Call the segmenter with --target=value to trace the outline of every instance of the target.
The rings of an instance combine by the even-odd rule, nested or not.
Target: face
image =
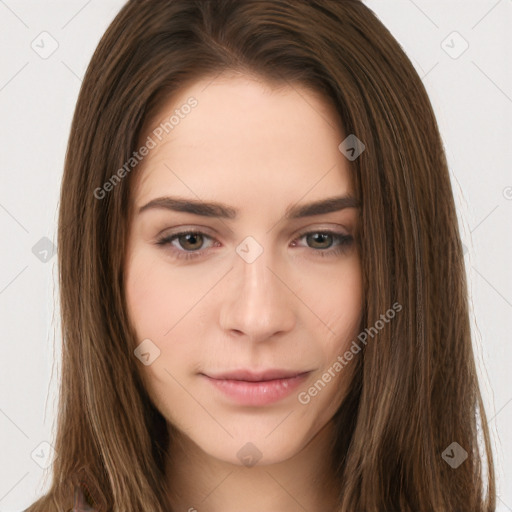
[[[342,402],[354,362],[333,373],[333,365],[357,336],[361,319],[362,285],[359,254],[356,245],[358,216],[347,161],[337,147],[344,138],[334,107],[315,93],[296,85],[275,89],[264,82],[237,74],[220,78],[200,80],[173,97],[152,120],[143,138],[152,147],[139,165],[132,193],[134,214],[130,222],[125,288],[130,318],[137,334],[141,371],[151,399],[169,423],[204,453],[234,464],[246,464],[248,458],[263,465],[283,461],[298,453],[330,420]],[[180,118],[167,133],[157,126],[175,114]],[[308,210],[304,206],[340,197],[345,199]],[[193,108],[184,107],[191,96],[195,99]]]

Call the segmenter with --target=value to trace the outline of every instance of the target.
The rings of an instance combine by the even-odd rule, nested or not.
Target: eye
[[[305,239],[307,244],[306,248],[310,248],[315,256],[323,257],[339,255],[347,251],[353,242],[353,237],[344,233],[327,230],[320,230],[316,231],[309,231],[301,233],[292,243],[292,247],[303,247],[297,244],[297,241]],[[201,257],[208,251],[208,248],[203,249],[205,240],[208,239],[213,241],[209,248],[218,243],[210,236],[202,232],[198,231],[189,230],[164,236],[156,241],[156,244],[163,247],[170,246],[173,257],[180,259],[189,259]],[[339,242],[334,245],[334,241]]]
[[[353,237],[344,233],[328,230],[321,230],[317,231],[308,231],[300,234],[297,240],[305,238],[306,242],[310,248],[315,249],[314,253],[320,257],[335,256],[346,252],[353,243]],[[333,245],[333,240],[339,242]],[[296,246],[296,240],[292,243]]]
[[[183,258],[188,259],[200,256],[204,252],[203,250],[197,251],[202,247],[204,239],[212,239],[204,233],[197,231],[185,231],[165,236],[157,241],[157,245],[163,246],[170,245],[175,248],[174,241],[178,241],[179,244],[184,251],[179,249],[172,249],[178,259]]]

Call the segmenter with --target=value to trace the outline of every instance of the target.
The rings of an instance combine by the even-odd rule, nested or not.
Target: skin
[[[125,288],[130,317],[139,340],[150,339],[161,353],[149,366],[140,365],[149,396],[175,433],[166,472],[170,503],[175,510],[207,512],[332,510],[336,491],[330,474],[329,457],[334,414],[341,403],[352,375],[353,364],[348,365],[305,406],[298,401],[298,393],[311,387],[356,338],[361,322],[362,286],[360,259],[355,242],[344,247],[340,253],[322,256],[321,251],[338,249],[339,238],[298,237],[304,231],[316,233],[329,230],[357,238],[358,209],[353,207],[294,220],[284,220],[286,207],[340,195],[354,195],[348,162],[337,147],[345,137],[332,103],[298,84],[277,87],[247,75],[225,73],[213,81],[211,76],[191,84],[174,95],[147,124],[144,136],[194,95],[199,104],[146,156],[137,169],[132,191],[134,214],[130,221]],[[258,370],[276,368],[311,371],[300,388],[278,402],[262,406],[241,406],[222,394],[199,372],[218,372],[242,368]],[[239,210],[236,219],[211,218],[159,208],[137,209],[162,195],[221,202]],[[264,251],[250,264],[237,253],[237,246],[250,235]],[[183,236],[164,246],[156,243],[161,237],[191,228],[208,235],[191,241]],[[236,454],[248,441],[262,454],[256,465],[246,466]],[[191,261],[175,258],[178,253],[205,251]]]

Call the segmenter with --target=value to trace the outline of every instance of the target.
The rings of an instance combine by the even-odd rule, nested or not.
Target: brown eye
[[[186,231],[165,236],[157,241],[157,245],[171,245],[182,252],[198,252],[203,247],[205,239],[209,239],[209,236],[197,231]],[[174,243],[172,243],[177,240],[179,247]]]
[[[213,241],[209,235],[196,231],[185,231],[163,236],[163,237],[156,241],[156,244],[163,247],[169,246],[169,249],[174,253],[177,258],[185,258],[187,259],[200,256],[207,251],[208,247],[205,248],[205,240],[209,239]],[[210,248],[214,244],[210,243]]]
[[[354,240],[352,236],[342,233],[328,230],[326,231],[314,231],[304,232],[300,234],[297,240],[305,239],[305,247],[311,249],[314,255],[322,257],[336,256],[341,255],[348,251],[352,245]],[[296,240],[293,246],[297,246]]]
[[[198,233],[188,233],[186,234],[180,235],[175,238],[179,241],[180,246],[184,249],[189,250],[195,250],[200,249],[203,243],[203,238],[202,234]]]
[[[325,233],[320,232],[316,233],[311,233],[306,236],[306,238],[308,245],[311,244],[310,247],[320,249],[328,249],[332,245],[333,241],[333,235],[330,233]]]

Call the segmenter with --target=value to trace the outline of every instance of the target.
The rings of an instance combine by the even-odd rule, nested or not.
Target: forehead
[[[139,165],[134,191],[135,202],[139,204],[165,192],[191,197],[216,199],[231,202],[234,197],[238,198],[241,205],[261,202],[270,195],[276,200],[287,197],[296,200],[308,193],[308,199],[341,193],[348,193],[352,190],[348,163],[337,147],[344,138],[340,119],[331,101],[308,88],[297,84],[271,85],[261,80],[243,75],[226,75],[219,77],[201,79],[182,89],[171,97],[146,124],[142,141],[152,138],[155,144]]]

